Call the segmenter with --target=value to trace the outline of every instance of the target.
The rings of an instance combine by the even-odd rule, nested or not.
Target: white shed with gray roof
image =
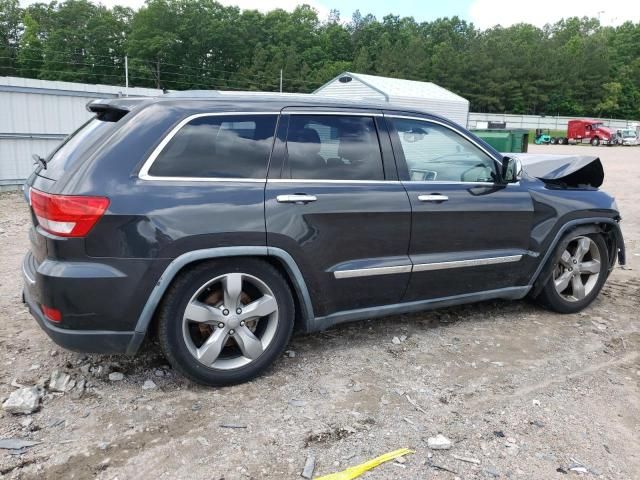
[[[344,72],[316,90],[314,94],[328,97],[352,100],[368,100],[391,103],[395,105],[427,112],[442,116],[463,126],[467,125],[469,110],[469,101],[462,97],[433,83],[384,77],[348,72]]]

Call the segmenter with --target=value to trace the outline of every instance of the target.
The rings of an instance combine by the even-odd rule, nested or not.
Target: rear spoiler
[[[119,120],[132,110],[137,105],[147,99],[143,98],[120,98],[116,99],[98,99],[90,101],[85,105],[88,111],[96,114],[96,116],[99,120],[115,122]]]

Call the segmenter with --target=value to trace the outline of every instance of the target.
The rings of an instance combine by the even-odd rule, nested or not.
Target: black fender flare
[[[559,243],[570,233],[576,234],[603,233],[611,235],[613,240],[612,248],[610,252],[610,263],[608,268],[610,272],[615,265],[616,259],[620,265],[625,265],[626,261],[626,257],[623,236],[619,224],[619,219],[604,217],[591,217],[585,218],[575,219],[566,223],[559,229],[540,262],[528,284],[533,287],[530,292],[530,296],[534,297],[538,295],[551,274],[553,267],[557,261],[558,247]]]
[[[235,246],[196,250],[182,254],[174,259],[166,268],[158,280],[147,300],[137,321],[133,338],[129,344],[126,353],[132,355],[136,353],[142,344],[154,314],[167,289],[177,274],[185,267],[195,262],[218,258],[241,257],[268,258],[274,258],[280,261],[294,289],[293,294],[297,296],[301,309],[300,315],[301,327],[302,331],[308,331],[315,317],[309,292],[302,274],[296,262],[288,252],[278,248],[263,246]]]

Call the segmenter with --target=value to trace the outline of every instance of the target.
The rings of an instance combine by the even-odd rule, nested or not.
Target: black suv
[[[282,353],[295,327],[308,333],[345,322],[491,299],[519,299],[529,295],[556,312],[577,312],[593,302],[617,259],[624,264],[624,250],[615,200],[599,189],[604,174],[598,158],[534,156],[505,157],[463,128],[435,115],[391,105],[339,102],[312,96],[189,94],[152,99],[119,99],[91,102],[87,108],[96,115],[39,164],[24,186],[33,220],[31,249],[24,259],[25,301],[42,328],[60,345],[78,351],[135,354],[149,333],[157,335],[161,348],[174,367],[192,380],[213,386],[244,382],[263,371]]]

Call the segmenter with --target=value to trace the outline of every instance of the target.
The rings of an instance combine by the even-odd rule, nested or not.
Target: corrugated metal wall
[[[361,81],[354,75],[350,75],[351,80],[346,83],[339,82],[339,76],[313,92],[317,95],[348,100],[370,100],[380,102],[388,102],[398,106],[414,108],[445,117],[463,126],[467,126],[469,103],[465,100],[457,101],[440,98],[417,97],[394,95],[389,92],[382,92]]]
[[[337,80],[335,80],[318,89],[315,93],[316,94],[333,98],[339,98],[347,100],[362,99],[366,99],[379,102],[386,102],[386,96],[355,78],[353,78],[349,83],[342,83]]]
[[[478,122],[506,122],[506,128],[523,128],[527,129],[546,128],[553,130],[566,130],[568,121],[573,119],[590,118],[594,117],[545,116],[527,115],[501,114],[475,113],[469,113],[469,128],[476,128]],[[600,120],[607,126],[613,129],[619,129],[629,127],[640,122],[636,120],[613,119],[601,118]]]
[[[33,163],[31,156],[35,153],[45,157],[70,133],[76,129],[91,116],[85,107],[87,102],[96,98],[112,98],[124,95],[124,87],[38,80],[13,77],[0,77],[0,186],[21,184],[33,170]],[[140,88],[130,88],[128,94],[132,96],[152,96],[162,94],[160,90]]]
[[[446,118],[464,127],[468,126],[467,125],[469,103],[443,100],[405,97],[390,97],[390,103],[398,106],[410,108],[417,108]]]

